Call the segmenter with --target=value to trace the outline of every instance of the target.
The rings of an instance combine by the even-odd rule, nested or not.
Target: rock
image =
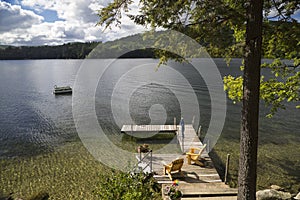
[[[299,200],[300,200],[300,191],[294,198],[294,199]]]
[[[286,192],[279,191],[272,189],[267,189],[265,190],[261,190],[256,192],[256,199],[259,200],[284,200],[291,199],[292,197],[292,195],[290,193]]]
[[[277,185],[271,185],[270,188],[271,189],[279,191],[284,191],[284,188],[281,187]]]

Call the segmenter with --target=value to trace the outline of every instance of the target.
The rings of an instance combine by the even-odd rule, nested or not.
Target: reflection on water
[[[73,141],[78,139],[72,115],[72,96],[56,96],[52,94],[53,85],[73,85],[82,60],[23,60],[21,61],[0,61],[0,157],[29,156],[53,150],[66,142]],[[150,123],[149,111],[152,105],[157,104],[163,105],[166,112],[167,123],[173,123],[173,117],[180,118],[180,110],[178,101],[172,91],[187,93],[187,89],[175,81],[165,85],[153,84],[147,84],[134,91],[130,100],[130,108],[131,116],[137,124]],[[118,135],[120,131],[118,126],[114,123],[114,119],[111,112],[111,95],[115,85],[122,75],[134,66],[135,60],[125,59],[120,61],[119,68],[108,69],[100,81],[102,88],[97,88],[96,99],[96,110],[98,119],[101,126],[106,128],[108,134],[114,133]],[[261,141],[268,142],[300,142],[299,135],[299,114],[293,105],[289,105],[285,111],[281,111],[272,120],[261,117],[260,126]],[[211,113],[209,94],[205,83],[192,69],[173,63],[173,68],[179,71],[189,82],[196,93],[199,102],[200,120],[204,133],[207,129]],[[229,140],[239,138],[240,114],[240,104],[235,105],[227,101],[227,116],[222,136]],[[233,60],[232,65],[228,68],[222,59],[214,59],[222,75],[233,74],[239,74],[240,59]],[[127,89],[124,93],[132,92],[132,88],[140,74],[136,74],[133,78],[127,81]],[[266,113],[262,105],[262,116]],[[189,118],[186,123],[192,123]],[[165,77],[171,80],[173,77]],[[147,79],[146,74],[143,78]]]

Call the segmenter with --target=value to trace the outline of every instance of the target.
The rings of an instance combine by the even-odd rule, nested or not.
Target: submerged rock
[[[290,193],[286,192],[278,191],[274,189],[268,189],[264,190],[261,190],[256,192],[256,199],[259,200],[287,200],[292,198],[292,195]]]
[[[281,187],[277,185],[271,185],[270,188],[271,189],[279,191],[284,191],[284,188]]]

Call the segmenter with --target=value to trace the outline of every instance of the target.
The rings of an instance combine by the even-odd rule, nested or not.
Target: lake
[[[4,160],[12,158],[36,156],[50,152],[55,152],[57,148],[81,140],[77,133],[72,113],[72,95],[52,95],[53,85],[63,86],[68,85],[74,86],[80,67],[85,64],[83,60],[10,60],[0,62],[0,158]],[[175,116],[178,122],[183,114],[186,123],[192,123],[192,119],[195,114],[195,129],[201,124],[203,137],[208,129],[212,114],[210,96],[214,91],[209,90],[203,78],[191,67],[186,64],[170,63],[171,68],[165,74],[163,65],[154,73],[145,71],[139,66],[148,65],[153,72],[158,61],[150,59],[122,59],[112,63],[108,60],[100,60],[96,61],[99,68],[109,66],[98,79],[95,94],[95,111],[99,125],[107,135],[120,135],[120,123],[131,123],[131,119],[137,124],[172,124]],[[279,145],[287,145],[298,148],[300,141],[299,133],[300,127],[299,111],[294,108],[296,104],[288,104],[286,110],[280,110],[271,120],[264,117],[267,113],[267,109],[262,104],[259,132],[261,146],[270,144]],[[228,98],[226,104],[227,108],[225,122],[220,141],[239,143],[240,117],[240,103],[234,104]],[[233,59],[229,68],[222,59],[213,59],[222,75],[222,76],[230,74],[236,75],[241,74],[239,70],[241,59]],[[93,84],[93,71],[89,71],[85,78],[85,85]],[[296,173],[300,172],[299,165],[300,157],[298,153],[297,162],[293,163]],[[87,113],[84,112],[85,108],[81,106],[82,114],[78,118],[84,118]],[[85,99],[81,97],[80,101],[84,102],[79,105],[84,105]],[[125,118],[121,115],[125,111]],[[299,180],[299,173],[295,179]],[[161,77],[155,80],[156,75]]]

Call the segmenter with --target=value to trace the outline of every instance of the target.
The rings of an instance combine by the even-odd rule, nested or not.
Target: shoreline
[[[100,180],[99,174],[109,174],[112,170],[102,164],[93,158],[91,154],[87,151],[80,141],[75,141],[61,146],[56,151],[26,158],[22,158],[0,159],[0,166],[3,172],[0,176],[1,184],[1,189],[0,194],[5,195],[12,193],[16,197],[27,198],[40,192],[47,192],[52,199],[79,198],[95,198],[93,191],[96,190]],[[297,166],[283,165],[286,163],[293,163],[292,159],[295,159],[294,164],[297,164],[297,154],[300,150],[300,145],[296,142],[295,144],[279,145],[268,144],[260,146],[259,151],[258,176],[258,181],[257,190],[267,188],[272,184],[282,186],[292,193],[296,193],[300,187],[299,176],[297,176]],[[231,187],[236,186],[238,155],[237,157],[239,144],[236,142],[225,141],[221,138],[219,142],[215,147],[215,153],[220,159],[222,163],[215,163],[214,156],[212,158],[215,164],[220,168],[225,162],[227,153],[231,153],[231,158],[229,174],[229,183]],[[284,155],[280,161],[278,155]]]

